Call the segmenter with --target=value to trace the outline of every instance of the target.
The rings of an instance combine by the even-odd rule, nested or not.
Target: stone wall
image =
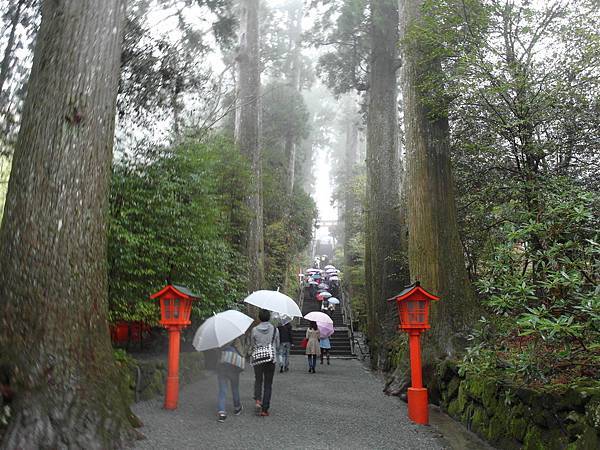
[[[150,359],[135,359],[129,358],[125,364],[122,364],[122,378],[126,384],[130,402],[147,400],[164,394],[167,372],[167,355]],[[195,352],[184,352],[180,354],[179,381],[180,387],[202,378],[205,372],[203,353]]]
[[[554,449],[585,450],[600,449],[600,382],[577,385],[562,388],[544,389],[531,389],[494,379],[470,376],[464,377],[459,375],[456,363],[446,362],[440,368],[430,388],[431,402],[438,403],[441,409],[493,445],[503,449]]]

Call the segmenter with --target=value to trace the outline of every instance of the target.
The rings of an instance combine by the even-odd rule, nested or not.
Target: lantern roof
[[[149,297],[152,299],[159,298],[165,295],[166,293],[171,292],[179,297],[187,299],[189,298],[194,299],[198,299],[199,295],[194,293],[188,288],[184,286],[172,284],[169,284],[159,291]]]
[[[420,282],[417,280],[412,284],[404,288],[405,289],[395,296],[387,300],[389,301],[394,300],[400,301],[403,300],[416,293],[420,293],[422,294],[431,300],[438,300],[440,298],[428,292],[420,286]]]

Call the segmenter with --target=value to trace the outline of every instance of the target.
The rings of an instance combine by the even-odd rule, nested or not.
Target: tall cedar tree
[[[260,113],[261,109],[260,92],[261,91],[259,45],[259,14],[260,0],[242,0],[240,9],[239,52],[237,56],[238,68],[237,91],[237,102],[235,122],[235,140],[241,152],[249,161],[252,171],[251,189],[247,194],[247,205],[251,215],[244,241],[248,257],[250,270],[248,287],[250,291],[258,290],[262,287],[264,280],[264,254],[263,221],[261,140],[260,133],[261,127]]]
[[[398,149],[397,93],[398,47],[398,5],[396,0],[374,0],[370,2],[371,14],[371,51],[367,124],[367,211],[365,271],[368,285],[368,335],[370,343],[373,365],[377,365],[378,346],[382,337],[381,332],[386,310],[386,299],[399,292],[406,281],[404,274],[408,274],[408,270],[402,266],[401,250],[402,234],[400,207],[400,165]]]
[[[73,0],[43,1],[41,30],[37,41],[22,123],[15,151],[3,223],[0,232],[0,346],[3,360],[12,366],[11,386],[14,391],[12,418],[0,448],[71,448],[104,449],[124,446],[133,433],[128,420],[128,407],[121,396],[107,325],[106,215],[114,129],[114,123],[124,2],[120,0]]]
[[[429,349],[427,359],[452,355],[464,345],[463,332],[476,321],[478,307],[468,278],[458,231],[450,156],[449,129],[446,106],[426,102],[428,94],[421,82],[428,75],[442,70],[439,58],[433,56],[435,49],[416,39],[410,39],[411,27],[420,24],[423,0],[403,0],[402,18],[403,44],[402,87],[404,103],[404,120],[406,135],[408,233],[408,252],[411,280],[419,280],[424,288],[440,296],[441,300],[433,305],[430,318],[432,328],[426,335]]]

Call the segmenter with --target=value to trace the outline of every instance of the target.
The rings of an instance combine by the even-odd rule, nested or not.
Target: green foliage
[[[546,380],[554,373],[557,365],[581,364],[577,360],[583,357],[594,359],[598,349],[595,344],[600,340],[600,291],[598,284],[600,246],[598,242],[598,220],[592,212],[598,209],[600,198],[564,178],[538,180],[530,190],[537,193],[533,209],[530,202],[513,200],[495,208],[493,213],[502,225],[496,229],[489,244],[489,254],[484,273],[476,284],[485,298],[485,302],[494,314],[506,317],[512,327],[500,331],[497,336],[497,349],[493,348],[494,339],[487,343],[482,339],[477,339],[468,356],[472,361],[483,351],[492,352],[496,350],[504,353],[510,368],[519,376],[529,380]],[[513,346],[518,342],[518,352]],[[479,358],[479,364],[486,359]]]
[[[245,259],[236,247],[239,231],[237,225],[245,221],[242,195],[249,176],[248,168],[231,142],[217,136],[205,143],[184,144],[168,152],[160,159],[143,167],[131,167],[124,161],[115,165],[112,182],[109,239],[109,292],[111,320],[142,320],[152,323],[157,319],[157,306],[148,301],[149,295],[164,285],[166,278],[189,287],[200,295],[201,299],[194,307],[194,315],[201,317],[240,300],[244,293],[246,269]]]

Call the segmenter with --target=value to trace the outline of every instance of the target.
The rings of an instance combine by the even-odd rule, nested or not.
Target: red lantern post
[[[409,286],[399,294],[388,300],[396,300],[399,322],[398,329],[407,332],[409,336],[410,362],[411,368],[411,381],[412,387],[408,388],[408,410],[409,418],[414,422],[420,424],[428,424],[428,400],[427,389],[423,387],[420,339],[421,332],[430,328],[429,319],[429,312],[430,302],[439,298],[420,287],[420,283],[418,281]]]
[[[168,371],[166,384],[164,408],[172,410],[177,408],[179,387],[179,364],[180,342],[180,331],[191,323],[189,319],[191,313],[192,301],[198,299],[198,296],[183,286],[172,285],[168,285],[160,291],[152,295],[151,299],[159,298],[161,309],[161,325],[167,329],[169,334]]]

